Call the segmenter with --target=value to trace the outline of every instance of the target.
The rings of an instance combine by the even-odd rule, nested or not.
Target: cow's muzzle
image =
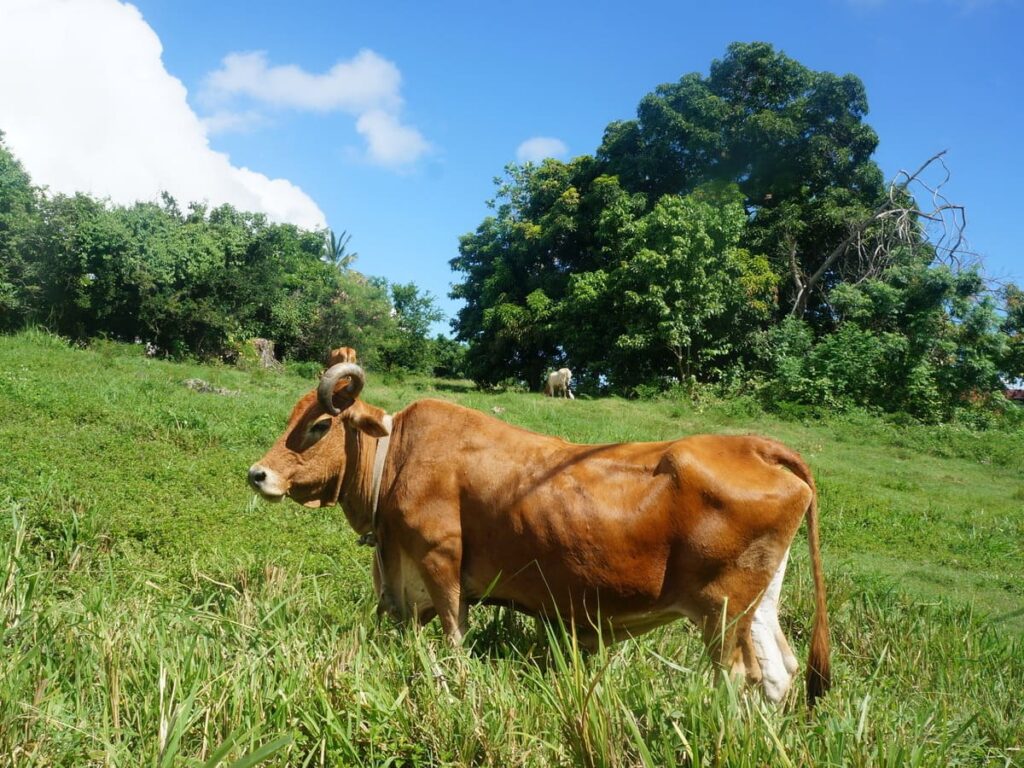
[[[286,495],[286,490],[281,482],[280,477],[272,470],[267,469],[255,463],[248,471],[248,481],[251,487],[264,498],[270,501],[279,501]]]

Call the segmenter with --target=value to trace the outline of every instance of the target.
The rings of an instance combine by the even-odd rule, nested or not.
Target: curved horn
[[[365,374],[362,368],[354,363],[338,363],[327,369],[321,377],[317,390],[318,402],[325,411],[332,415],[336,415],[341,412],[333,403],[334,391],[338,381],[343,378],[348,376],[351,380],[345,391],[355,401],[365,384]]]

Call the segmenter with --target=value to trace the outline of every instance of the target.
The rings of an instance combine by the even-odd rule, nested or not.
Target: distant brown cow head
[[[326,360],[326,364],[328,368],[340,363],[357,363],[357,354],[355,349],[350,347],[343,346],[332,350],[328,354]]]
[[[389,431],[384,422],[385,411],[357,399],[365,381],[364,371],[355,363],[339,363],[329,368],[323,375],[317,390],[302,397],[293,409],[284,432],[260,461],[249,468],[248,479],[252,488],[267,500],[278,501],[287,496],[299,503],[312,507],[328,506],[337,503],[346,474],[346,468],[351,456],[358,456],[358,431],[380,438]]]

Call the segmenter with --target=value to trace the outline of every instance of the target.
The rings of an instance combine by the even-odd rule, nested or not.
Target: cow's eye
[[[330,427],[330,420],[323,420],[315,423],[309,427],[308,433],[308,437],[315,440],[320,438],[327,432]]]

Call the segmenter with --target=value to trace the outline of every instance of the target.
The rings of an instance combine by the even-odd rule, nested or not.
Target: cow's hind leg
[[[758,658],[754,652],[751,637],[752,615],[750,611],[742,611],[735,605],[729,605],[728,600],[705,612],[702,629],[705,646],[708,654],[717,667],[717,675],[728,674],[734,681],[756,683],[762,678]]]
[[[753,647],[762,669],[762,683],[765,694],[772,702],[779,703],[785,698],[797,670],[798,663],[781,629],[778,619],[778,608],[781,590],[789,554],[787,549],[755,612],[752,627]]]

